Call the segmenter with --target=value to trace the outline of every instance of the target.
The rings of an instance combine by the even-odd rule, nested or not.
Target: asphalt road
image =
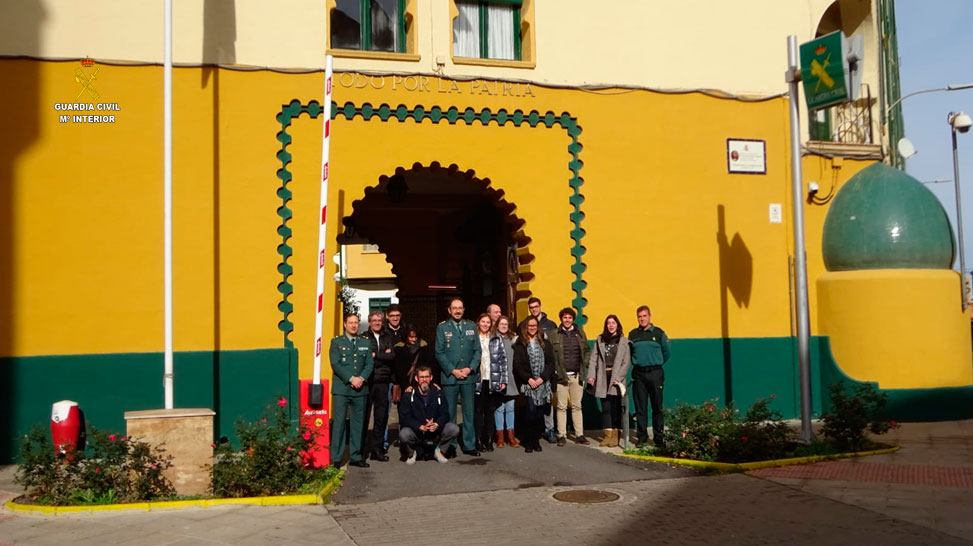
[[[527,454],[522,448],[503,447],[475,458],[462,454],[443,465],[435,461],[420,461],[411,466],[399,461],[398,450],[394,448],[389,453],[391,461],[387,462],[370,461],[370,468],[349,467],[341,488],[332,500],[337,504],[362,504],[408,497],[556,486],[569,486],[686,477],[696,475],[693,470],[672,467],[662,464],[625,459],[588,447],[577,445],[570,441],[567,446],[559,447],[542,440],[543,452]]]

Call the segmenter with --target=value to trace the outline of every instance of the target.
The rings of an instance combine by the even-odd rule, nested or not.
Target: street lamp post
[[[936,92],[955,91],[973,89],[973,83],[965,84],[950,84],[941,88],[933,88],[920,90],[909,93],[901,97],[885,108],[884,115],[885,123],[891,125],[896,116],[897,111],[894,109],[906,99],[915,95]],[[893,157],[892,166],[898,166],[898,162]],[[883,157],[885,153],[884,142],[883,142]],[[904,165],[898,168],[905,170]],[[893,149],[895,150],[893,142]]]
[[[959,246],[961,293],[961,304],[964,312],[967,308],[969,299],[966,290],[966,279],[965,256],[963,236],[962,213],[962,206],[956,132],[967,133],[973,124],[970,117],[962,112],[955,113],[950,112],[946,118],[951,129],[954,176],[954,184],[956,196],[957,240]]]

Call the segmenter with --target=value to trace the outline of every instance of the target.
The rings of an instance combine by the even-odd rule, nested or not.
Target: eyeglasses
[[[529,305],[529,309],[538,309],[542,306],[538,304],[533,304],[535,305]]]

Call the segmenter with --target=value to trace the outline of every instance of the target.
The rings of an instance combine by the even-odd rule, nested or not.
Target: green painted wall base
[[[161,353],[18,357],[0,357],[0,464],[14,461],[21,439],[34,423],[48,428],[52,402],[69,398],[78,402],[89,422],[103,430],[125,431],[124,411],[162,408],[163,402],[162,380],[163,358]],[[668,408],[681,401],[696,404],[710,399],[733,400],[742,411],[757,399],[775,396],[771,406],[790,419],[801,415],[795,339],[791,338],[674,339],[672,360],[666,364],[665,403]],[[298,355],[296,349],[264,349],[247,351],[185,352],[175,354],[175,407],[206,407],[216,410],[215,434],[235,440],[234,421],[239,418],[253,420],[280,395],[289,398],[291,415],[296,419]],[[885,389],[889,396],[889,417],[901,421],[957,420],[973,417],[973,386],[930,389]],[[812,405],[815,418],[828,409],[827,385],[840,380],[856,384],[837,367],[825,336],[811,339]],[[601,429],[600,412],[596,399],[584,397],[585,429]]]
[[[718,398],[721,403],[731,399],[742,412],[757,399],[775,395],[771,407],[779,411],[786,419],[800,418],[800,391],[796,338],[784,338],[677,339],[672,341],[672,358],[665,366],[666,375],[664,401],[666,407],[672,407],[679,402],[695,404]],[[973,386],[926,389],[881,389],[889,395],[888,417],[903,422],[950,420],[973,418]],[[811,363],[812,415],[816,418],[830,409],[827,386],[842,379],[850,385],[859,383],[844,374],[834,360],[827,337],[813,336],[810,343]],[[585,428],[601,429],[600,411],[596,400],[586,398],[583,405]],[[630,414],[634,416],[634,402],[630,406]]]
[[[35,423],[49,428],[51,404],[64,398],[78,402],[88,422],[102,430],[125,431],[124,411],[162,408],[164,404],[162,380],[164,363],[162,353],[128,353],[57,356],[0,357],[0,463],[9,463],[16,458],[21,438]],[[254,421],[267,405],[283,395],[291,402],[291,413],[296,419],[297,353],[296,349],[262,349],[249,351],[181,352],[174,354],[174,407],[204,407],[216,410],[215,435],[235,438],[233,423],[239,417]]]

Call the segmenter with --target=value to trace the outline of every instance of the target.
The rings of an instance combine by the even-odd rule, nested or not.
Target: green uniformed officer
[[[463,453],[477,457],[479,453],[475,448],[474,413],[474,396],[475,386],[479,380],[481,349],[476,327],[473,322],[462,318],[465,309],[462,299],[454,298],[450,303],[448,310],[451,318],[437,325],[435,348],[435,355],[442,369],[442,384],[450,414],[450,422],[457,423],[457,399],[461,395],[463,415],[462,431]]]
[[[344,334],[332,339],[329,354],[333,374],[331,391],[332,397],[332,421],[330,450],[332,465],[337,466],[344,455],[346,428],[346,417],[349,404],[351,407],[350,466],[369,467],[362,453],[362,432],[364,425],[366,396],[365,379],[373,372],[373,360],[370,343],[367,339],[358,338],[359,318],[354,314],[347,314],[344,320]]]

